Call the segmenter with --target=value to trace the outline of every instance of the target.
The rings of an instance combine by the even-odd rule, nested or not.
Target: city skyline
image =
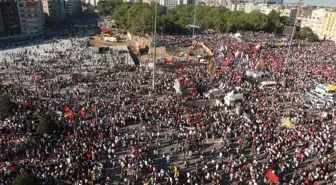
[[[319,1],[313,0],[303,0],[303,3],[309,5],[321,6],[336,7],[336,1],[334,0],[317,0]],[[299,1],[297,0],[284,0],[284,3],[296,3]]]

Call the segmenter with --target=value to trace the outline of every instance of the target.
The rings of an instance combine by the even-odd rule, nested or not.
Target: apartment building
[[[326,12],[327,12],[326,9],[317,9],[312,11],[312,15],[307,18],[303,18],[301,23],[301,27],[307,27],[311,28],[313,32],[317,34],[320,38],[324,38],[323,37],[320,33],[321,26],[323,22]]]
[[[257,4],[259,5],[256,5],[260,7],[260,11],[265,14],[268,15],[271,11],[275,10],[279,12],[281,12],[280,10],[282,9],[281,5],[272,4],[268,4],[264,3],[266,4]]]
[[[297,17],[297,25],[300,26],[301,26],[302,20],[307,18],[311,16],[312,15],[312,11],[316,8],[314,7],[298,7],[297,10],[298,8]]]
[[[0,37],[5,36],[6,36],[6,32],[4,22],[2,15],[2,11],[0,7]]]
[[[2,19],[2,23],[0,23],[4,27],[3,29],[5,34],[3,34],[7,36],[12,35],[16,35],[21,33],[20,19],[18,15],[18,6],[16,1],[10,0],[1,0],[0,2],[0,6]]]
[[[17,1],[18,7],[19,17],[20,21],[21,31],[24,34],[30,34],[39,32],[43,30],[44,21],[44,17],[42,1],[40,0],[33,1],[25,0],[19,0]]]
[[[178,5],[189,4],[195,4],[196,3],[195,0],[179,0],[178,3]]]
[[[232,3],[230,4],[230,8],[228,8],[232,11],[245,11],[245,9],[248,3],[242,2],[238,3]]]
[[[327,39],[334,40],[336,40],[336,10],[328,10],[325,15],[321,26],[320,33],[321,36]]]

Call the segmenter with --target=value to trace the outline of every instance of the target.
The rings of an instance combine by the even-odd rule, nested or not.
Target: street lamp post
[[[196,17],[196,3],[194,7],[194,12],[193,25],[193,37],[195,37],[195,31]]]
[[[153,38],[154,42],[153,45],[154,49],[153,64],[153,84],[152,82],[153,93],[155,93],[155,69],[156,53],[156,33],[157,17],[157,4],[158,4],[157,0],[156,0],[155,5],[155,11],[154,26],[154,34]]]
[[[286,58],[285,61],[285,65],[287,66],[288,61],[290,53],[292,43],[295,31],[296,31],[296,20],[297,22],[296,18],[297,20],[298,11],[297,11],[294,22],[293,29],[292,31],[290,40],[289,45],[287,52]]]

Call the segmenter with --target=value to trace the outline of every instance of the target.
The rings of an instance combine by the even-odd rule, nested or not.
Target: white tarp
[[[176,92],[176,94],[181,94],[182,93],[181,90],[181,85],[178,79],[175,79],[174,84],[174,88]]]
[[[117,38],[115,37],[104,37],[104,41],[113,42],[117,42]]]
[[[213,88],[215,89],[210,89],[209,91],[204,94],[204,96],[208,98],[209,97],[211,96],[209,95],[220,95],[224,94],[224,90],[223,92],[221,89]]]
[[[232,91],[226,95],[224,99],[226,105],[231,106],[233,106],[237,100],[242,100],[243,98],[243,94],[241,93],[234,93],[234,91]]]
[[[264,74],[264,72],[260,71],[259,71],[250,70],[246,71],[246,76],[256,78],[262,77]]]

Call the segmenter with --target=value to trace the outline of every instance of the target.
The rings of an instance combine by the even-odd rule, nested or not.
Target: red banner
[[[28,1],[26,4],[27,7],[37,7],[37,2],[32,1]]]

